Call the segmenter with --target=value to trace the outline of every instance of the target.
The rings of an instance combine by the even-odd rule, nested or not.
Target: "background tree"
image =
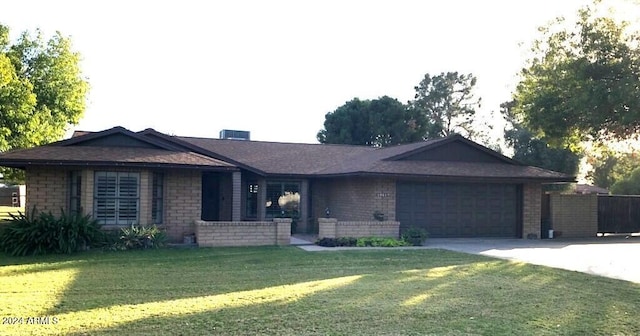
[[[568,149],[551,147],[544,141],[535,137],[530,131],[521,127],[505,131],[505,139],[508,145],[512,147],[514,151],[513,159],[525,164],[568,174],[573,175],[577,174],[581,156]]]
[[[614,194],[627,195],[640,195],[640,167],[635,169],[627,176],[617,181],[610,187],[610,191]]]
[[[622,152],[614,150],[605,146],[600,146],[596,149],[587,157],[587,162],[591,165],[592,169],[587,175],[594,185],[606,188],[609,188],[617,182],[628,178],[631,174],[633,170],[640,167],[640,162],[637,160],[640,154],[636,150],[629,152]]]
[[[317,138],[320,143],[342,144],[363,145],[372,145],[372,139],[371,132],[369,128],[368,105],[367,101],[362,101],[355,97],[354,99],[337,108],[336,110],[325,115],[324,129],[320,130],[317,135]]]
[[[552,148],[548,143],[541,139],[536,137],[531,131],[517,121],[513,114],[514,101],[501,104],[501,111],[508,124],[504,131],[505,143],[513,149],[513,159],[525,164],[564,173],[575,176],[578,171],[581,155],[575,153],[568,148]]]
[[[458,72],[448,72],[433,76],[426,74],[415,90],[415,99],[409,104],[418,113],[423,115],[427,122],[425,138],[444,137],[456,133],[469,137],[473,137],[474,129],[472,124],[475,119],[476,109],[480,107],[480,99],[474,97],[473,90],[477,80],[472,74],[458,74]]]
[[[82,76],[79,65],[80,55],[72,50],[70,39],[62,36],[59,32],[46,41],[39,30],[33,39],[28,32],[23,32],[14,44],[10,44],[8,27],[0,25],[0,151],[36,146],[61,139],[70,124],[77,124],[84,112],[88,83]],[[9,171],[4,170],[5,178],[20,179]]]
[[[355,98],[325,115],[324,129],[318,132],[317,137],[318,141],[322,143],[376,146],[380,147],[397,144],[419,141],[424,133],[424,123],[419,115],[397,100],[387,96],[372,100],[362,100]]]
[[[581,141],[590,138],[596,140],[611,138],[624,138],[636,135],[640,126],[640,33],[631,31],[628,24],[608,17],[595,15],[599,1],[578,11],[576,26],[569,28],[564,27],[564,19],[560,18],[553,23],[540,29],[542,36],[534,42],[532,48],[533,56],[521,72],[521,78],[513,96],[515,102],[514,111],[521,122],[537,136],[555,146],[570,145],[575,146]]]

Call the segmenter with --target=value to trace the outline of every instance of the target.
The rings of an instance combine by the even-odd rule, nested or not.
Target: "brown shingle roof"
[[[267,142],[238,140],[182,137],[177,138],[213,153],[219,154],[223,160],[227,158],[260,171],[265,174],[284,175],[312,175],[337,163],[353,160],[359,160],[363,154],[373,152],[376,148],[362,146],[312,144]]]
[[[382,148],[375,148],[363,146],[289,143],[169,136],[150,129],[137,133],[118,127],[107,130],[88,134],[44,146],[0,154],[0,165],[21,168],[32,164],[67,165],[165,166],[231,170],[242,168],[264,175],[307,176],[323,177],[357,175],[387,175],[410,177],[458,179],[488,179],[520,181],[533,180],[551,182],[574,181],[572,176],[538,168],[523,165],[459,136],[455,136],[415,143]],[[494,163],[410,160],[409,156],[457,141],[497,158]],[[131,142],[122,143],[126,137],[131,138]]]
[[[403,154],[439,145],[451,140],[451,138],[437,139],[421,142],[382,148],[346,145],[308,144],[268,142],[182,137],[176,137],[181,140],[233,160],[242,164],[259,170],[265,174],[282,175],[299,175],[330,176],[368,174],[440,178],[467,178],[490,179],[529,180],[558,181],[556,182],[573,181],[572,176],[535,167],[521,165],[507,158],[504,164],[496,163],[454,162],[430,161],[386,160]]]
[[[530,166],[494,163],[462,162],[428,161],[382,161],[374,164],[364,171],[370,173],[428,177],[433,178],[449,178],[453,177],[462,178],[495,179],[526,180],[529,179],[572,182],[574,178],[564,174]]]
[[[159,149],[132,147],[104,147],[82,146],[62,146],[51,145],[12,151],[0,154],[0,165],[14,167],[22,167],[32,164],[55,165],[142,165],[188,167],[234,169],[235,165],[192,152],[179,152]]]

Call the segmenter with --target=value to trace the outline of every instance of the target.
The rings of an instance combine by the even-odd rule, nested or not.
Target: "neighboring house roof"
[[[71,136],[71,138],[73,138],[81,136],[92,133],[94,133],[89,131],[76,130],[76,132],[75,130]]]
[[[586,184],[576,184],[575,192],[578,194],[605,194],[607,195],[611,193],[608,189],[596,186],[594,186]]]
[[[524,165],[460,136],[453,136],[409,144],[380,148],[346,145],[288,143],[172,136],[149,129],[136,133],[117,127],[100,132],[92,132],[45,146],[0,154],[0,165],[16,167],[23,167],[30,164],[65,164],[162,165],[204,167],[216,167],[222,169],[244,169],[265,176],[333,177],[337,176],[374,175],[439,178],[464,180],[468,179],[553,182],[570,182],[574,180],[573,176]]]

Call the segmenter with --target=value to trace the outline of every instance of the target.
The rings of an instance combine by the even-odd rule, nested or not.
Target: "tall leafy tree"
[[[88,85],[87,79],[83,78],[79,64],[80,55],[72,50],[70,39],[58,33],[46,41],[39,30],[34,38],[27,32],[23,32],[14,44],[10,44],[8,27],[0,25],[0,151],[35,146],[58,140],[63,136],[68,125],[78,123],[84,112]]]
[[[37,30],[37,36],[33,39],[28,32],[24,32],[13,46],[6,43],[2,46],[1,54],[5,60],[9,58],[12,69],[8,68],[9,85],[3,86],[1,103],[2,115],[0,122],[4,133],[10,134],[3,139],[7,144],[0,150],[38,145],[57,140],[63,136],[66,128],[69,124],[77,124],[84,111],[88,84],[82,76],[79,65],[80,55],[71,49],[71,41],[58,32],[46,42],[41,32]],[[8,29],[4,27],[0,31],[0,41],[8,41]]]
[[[640,153],[636,150],[629,152],[621,152],[602,145],[591,151],[587,157],[587,161],[593,169],[586,175],[594,184],[601,187],[608,188],[620,181],[628,178],[633,170],[640,167],[640,163],[638,159]]]
[[[406,105],[393,98],[386,96],[377,99],[371,100],[369,104],[370,114],[369,124],[373,133],[374,141],[374,145],[379,147],[414,142],[422,140],[425,132],[425,122],[421,115],[417,114]]]
[[[318,141],[322,143],[364,145],[382,147],[397,144],[419,141],[424,133],[424,123],[419,115],[397,100],[387,96],[372,100],[362,100],[355,98],[325,115],[324,129],[318,132],[317,137]]]
[[[627,23],[617,21],[610,17],[597,15],[598,1],[579,10],[575,26],[567,27],[563,17],[540,29],[541,35],[532,45],[533,55],[520,74],[520,81],[513,96],[515,102],[514,111],[524,125],[537,136],[543,138],[556,147],[569,144],[575,146],[584,139],[602,140],[609,138],[626,138],[637,134],[640,129],[640,47],[640,33],[631,30]]]
[[[568,174],[575,175],[578,171],[581,156],[566,148],[554,148],[544,141],[536,137],[528,130],[522,127],[517,127],[505,132],[505,137],[506,143],[512,147],[514,152],[513,159],[525,164]]]
[[[640,167],[630,172],[629,175],[615,182],[610,188],[611,192],[615,194],[630,195],[640,195]]]
[[[568,174],[575,175],[578,171],[581,155],[573,152],[570,148],[556,148],[552,147],[545,141],[539,138],[523,125],[517,122],[513,115],[513,102],[501,103],[501,110],[508,124],[504,131],[505,143],[513,149],[513,159],[525,164]]]
[[[422,114],[427,121],[427,132],[426,137],[430,138],[447,136],[456,133],[469,137],[473,137],[475,131],[473,127],[476,111],[480,106],[480,99],[475,97],[473,92],[477,79],[471,74],[460,74],[456,72],[448,72],[433,76],[427,73],[416,88],[415,98],[410,104],[418,113]]]

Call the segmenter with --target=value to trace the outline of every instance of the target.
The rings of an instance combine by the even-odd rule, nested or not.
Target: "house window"
[[[247,184],[247,188],[245,208],[245,218],[257,218],[257,213],[258,195],[259,185],[254,181],[249,181]]]
[[[107,225],[128,225],[138,223],[139,207],[139,185],[140,177],[139,173],[123,172],[96,172],[94,182],[94,216],[99,223]]]
[[[81,176],[81,171],[73,171],[69,173],[69,214],[81,214],[82,210],[81,209],[81,186],[82,188],[81,181],[82,181]]]
[[[300,207],[300,183],[292,182],[268,182],[266,188],[266,217],[271,218],[283,216],[284,217],[290,217],[294,218],[299,215]]]
[[[163,205],[164,183],[164,173],[154,172],[152,178],[152,222],[155,224],[161,224],[163,221]]]

